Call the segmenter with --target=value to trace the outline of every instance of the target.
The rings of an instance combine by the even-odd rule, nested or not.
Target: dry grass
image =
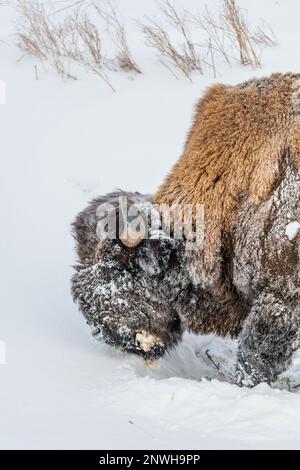
[[[221,56],[230,67],[237,59],[243,65],[249,65],[255,68],[261,67],[260,55],[262,47],[273,46],[277,43],[274,34],[270,28],[265,24],[261,25],[252,33],[246,17],[246,12],[243,12],[237,5],[235,0],[223,0],[223,8],[217,16],[210,11],[206,5],[204,14],[194,14],[188,13],[191,22],[203,32],[206,36],[205,44],[209,51],[211,58],[211,62],[215,64],[215,55]],[[236,53],[238,51],[238,58]]]
[[[264,47],[271,47],[277,45],[277,41],[275,35],[273,31],[269,25],[265,23],[262,23],[261,25],[257,27],[255,32],[252,37],[252,38],[255,43]]]
[[[260,67],[261,63],[257,53],[255,49],[255,46],[251,33],[239,7],[237,7],[235,0],[224,0],[224,11],[223,16],[225,25],[229,27],[229,31],[231,31],[233,35],[234,41],[234,45],[238,46],[240,57],[240,61],[242,65],[247,65],[249,64],[256,68]]]
[[[46,8],[41,2],[34,0],[19,0],[16,5],[19,15],[20,20],[18,24],[17,35],[17,40],[19,48],[26,54],[32,55],[44,63],[50,64],[57,72],[61,77],[76,79],[77,77],[75,73],[70,71],[72,64],[78,65],[97,75],[113,90],[114,90],[104,70],[105,60],[102,54],[102,41],[98,29],[86,12],[81,12],[80,6],[72,9],[60,21],[55,11],[51,8]]]
[[[18,0],[14,3],[19,15],[17,31],[17,40],[19,48],[26,54],[32,55],[45,64],[49,64],[64,78],[78,79],[78,65],[100,77],[114,91],[106,71],[118,68],[125,71],[141,72],[129,49],[125,28],[120,16],[116,0],[66,0],[58,11],[41,0]],[[171,0],[161,0],[158,5],[160,20],[147,17],[137,24],[143,33],[145,43],[157,51],[161,62],[176,76],[177,70],[190,80],[194,71],[202,73],[207,69],[212,70],[215,78],[220,58],[230,66],[237,60],[243,65],[249,65],[255,68],[261,67],[261,48],[277,44],[273,32],[266,24],[262,24],[252,31],[247,20],[246,11],[239,8],[235,0],[222,0],[222,9],[213,14],[207,6],[203,13],[192,13],[185,10],[179,11]],[[113,40],[116,52],[111,60],[107,59],[103,51],[103,29],[108,31],[109,35]]]
[[[250,65],[255,68],[261,67],[261,62],[259,56],[259,47],[268,46],[272,46],[276,44],[273,33],[267,35],[267,29],[263,26],[259,27],[256,32],[252,33],[248,24],[246,18],[241,9],[237,5],[235,0],[223,0],[224,4],[222,16],[227,33],[228,38],[232,40],[233,45],[238,48],[240,57],[240,63],[243,65]]]
[[[200,29],[200,33],[205,37],[204,42],[210,55],[212,63],[215,63],[215,55],[221,56],[230,67],[231,63],[234,58],[231,54],[228,45],[226,32],[223,23],[219,18],[215,18],[212,12],[211,12],[206,5],[203,15],[198,13],[193,14],[189,12],[188,15],[189,19],[196,27]]]
[[[197,70],[203,73],[202,69],[201,60],[199,54],[195,45],[191,37],[191,33],[187,22],[187,18],[186,14],[180,15],[176,9],[174,4],[172,4],[169,0],[165,0],[160,6],[161,11],[167,20],[170,25],[174,27],[176,31],[180,34],[183,40],[183,46],[184,56],[187,60],[190,70]]]
[[[180,39],[179,45],[174,41],[166,31],[164,26],[152,18],[146,17],[146,23],[139,23],[139,26],[143,33],[146,45],[154,48],[158,51],[161,62],[170,69],[172,67],[181,71],[187,78],[191,80],[191,75],[193,71],[198,71],[203,74],[202,61],[199,52],[193,42],[188,25],[186,14],[180,14],[173,3],[168,0],[164,0],[159,5],[160,12],[164,20],[172,27],[176,34]]]
[[[172,42],[168,33],[164,30],[162,26],[157,23],[153,20],[149,20],[149,24],[145,24],[141,25],[141,29],[144,35],[146,45],[154,48],[159,52],[160,58],[161,63],[165,65],[169,70],[171,65],[181,71],[188,79],[191,79],[191,73],[193,69],[190,65],[189,60],[185,53],[182,53]]]
[[[273,32],[265,23],[252,32],[248,23],[245,12],[238,7],[235,0],[223,0],[223,6],[221,11],[214,15],[206,5],[204,13],[192,13],[185,10],[179,13],[174,4],[169,0],[162,0],[159,5],[160,14],[165,23],[161,23],[152,18],[146,18],[146,22],[139,24],[144,35],[145,43],[158,51],[161,62],[165,65],[174,73],[174,69],[180,70],[183,74],[191,80],[192,72],[196,70],[202,73],[206,67],[213,70],[214,78],[217,74],[217,61],[220,56],[230,66],[237,60],[243,65],[249,65],[255,68],[261,67],[261,48],[268,46],[274,46],[276,42]],[[181,40],[180,45],[171,38],[166,28],[166,24],[170,25]],[[201,38],[201,41],[195,41],[192,36]]]
[[[116,58],[118,66],[121,70],[128,71],[133,71],[137,73],[141,73],[141,71],[133,57],[128,45],[125,27],[124,26],[119,15],[117,5],[113,0],[108,0],[104,3],[103,1],[100,5],[95,2],[94,6],[97,12],[109,29],[113,38],[116,48]]]

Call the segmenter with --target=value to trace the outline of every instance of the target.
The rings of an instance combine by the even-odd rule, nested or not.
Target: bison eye
[[[119,236],[121,243],[125,246],[129,248],[134,248],[140,245],[142,241],[146,238],[147,232],[147,228],[146,223],[143,216],[139,213],[138,215],[129,221],[125,222],[123,226],[122,231]]]

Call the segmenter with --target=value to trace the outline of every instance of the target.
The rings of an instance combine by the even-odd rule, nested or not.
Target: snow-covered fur
[[[180,319],[174,305],[178,298],[185,295],[182,285],[176,243],[171,240],[145,240],[139,247],[132,249],[125,247],[119,239],[108,239],[100,241],[96,236],[96,227],[101,217],[97,219],[97,207],[105,203],[114,206],[118,218],[118,199],[123,193],[112,193],[105,197],[97,198],[82,212],[77,217],[73,225],[80,261],[72,280],[72,292],[93,331],[94,335],[102,338],[108,343],[123,350],[134,352],[143,355],[145,359],[153,359],[162,356],[165,350],[175,344],[181,338],[182,330]],[[147,216],[152,208],[150,198],[136,193],[127,193],[128,198]],[[139,345],[137,334],[141,334],[145,332],[152,335],[152,344],[143,349]]]
[[[189,136],[193,141],[190,159],[185,155],[155,197],[156,202],[171,204],[175,202],[188,203],[203,202],[207,221],[203,253],[186,252],[184,241],[146,239],[136,248],[125,248],[119,240],[98,241],[95,237],[97,220],[95,207],[104,201],[100,197],[76,218],[74,228],[80,261],[72,280],[72,293],[95,333],[114,346],[143,355],[145,359],[157,358],[180,340],[182,331],[186,329],[200,334],[209,333],[239,337],[236,384],[253,386],[263,381],[270,383],[286,368],[299,344],[300,318],[299,288],[300,270],[299,258],[300,240],[298,233],[300,219],[299,132],[299,75],[277,75],[267,79],[250,81],[237,87],[225,87],[207,95],[199,107],[200,113]],[[201,109],[205,111],[210,102],[214,103],[215,93],[225,94],[221,101],[225,109],[214,108],[214,120],[210,119],[209,112],[203,115],[216,126],[199,137],[200,149],[207,148],[206,157],[197,159],[197,127],[201,126]],[[146,216],[152,210],[150,197],[133,193],[128,196]],[[237,118],[232,113],[232,103],[236,97],[242,107]],[[114,193],[104,198],[112,203],[118,195]],[[227,118],[222,134],[222,122],[217,119]],[[218,206],[209,212],[214,202]],[[257,136],[250,134],[256,130]]]
[[[121,349],[141,354],[146,360],[160,357],[180,340],[184,329],[188,329],[197,332],[208,333],[214,330],[221,334],[225,323],[229,334],[236,336],[240,329],[242,309],[229,325],[227,321],[227,302],[218,303],[211,293],[193,285],[189,270],[189,260],[186,255],[184,242],[163,235],[158,239],[151,239],[151,227],[149,214],[157,209],[151,202],[150,198],[137,193],[114,193],[94,199],[88,207],[78,215],[73,225],[73,232],[76,240],[80,263],[75,267],[76,271],[72,278],[72,290],[73,298],[79,305],[93,331],[93,336],[98,336],[108,343]],[[97,214],[97,207],[105,203],[114,206],[118,217],[118,200],[120,195],[125,195],[141,212],[149,222],[149,236],[136,248],[126,248],[119,239],[99,240],[96,235],[97,224],[101,219]],[[138,343],[137,336],[143,332],[152,336],[153,346],[145,351]]]

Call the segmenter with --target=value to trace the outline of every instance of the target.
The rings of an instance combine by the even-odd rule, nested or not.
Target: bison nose
[[[160,339],[156,336],[144,330],[136,334],[136,344],[142,352],[143,356],[146,361],[151,361],[159,358],[163,356],[165,350],[163,344]]]

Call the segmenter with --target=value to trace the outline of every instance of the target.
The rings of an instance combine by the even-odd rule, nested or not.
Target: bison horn
[[[138,246],[146,237],[147,233],[147,228],[146,223],[144,218],[140,212],[133,204],[129,207],[128,211],[129,212],[125,211],[125,207],[121,203],[121,212],[123,220],[123,228],[119,236],[119,238],[123,245],[129,248],[134,248]],[[128,222],[128,218],[130,219]]]
[[[146,225],[143,217],[140,215],[135,221],[131,223],[127,223],[120,237],[121,242],[126,246],[130,248],[133,248],[139,245],[145,237],[146,233]]]

